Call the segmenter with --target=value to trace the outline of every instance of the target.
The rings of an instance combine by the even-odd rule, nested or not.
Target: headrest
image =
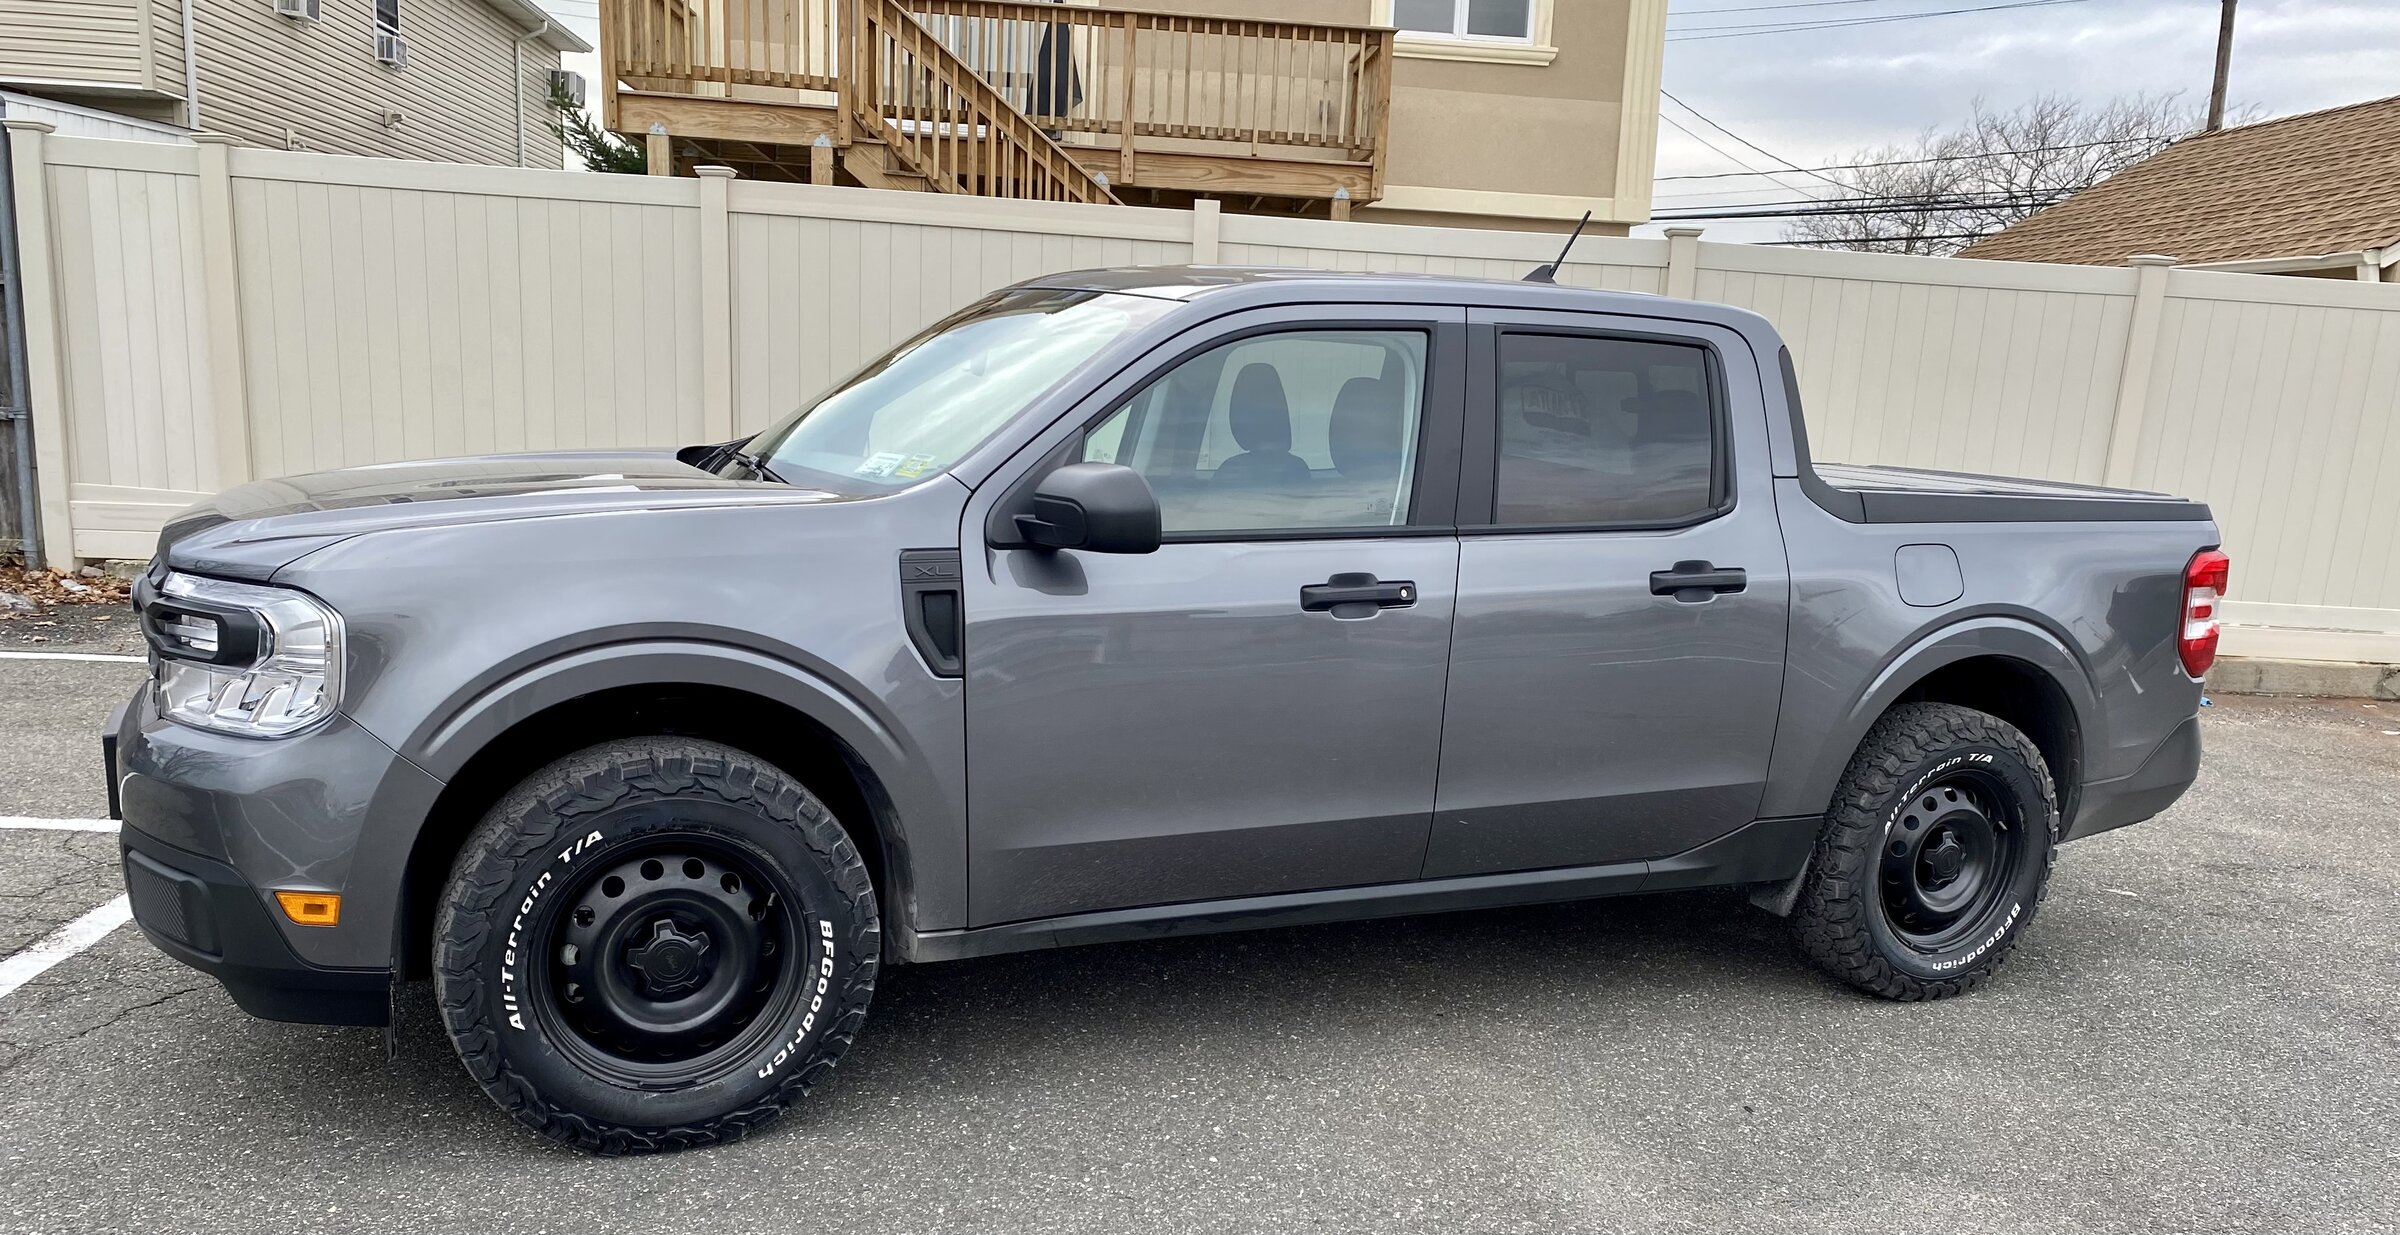
[[[1344,477],[1354,479],[1386,479],[1397,475],[1405,452],[1406,409],[1402,405],[1400,384],[1383,379],[1362,377],[1349,380],[1338,392],[1328,420],[1328,446],[1333,465]]]
[[[1291,445],[1291,428],[1288,402],[1279,373],[1270,363],[1254,362],[1242,368],[1237,374],[1230,396],[1229,416],[1231,430],[1236,442],[1246,451],[1288,452]]]

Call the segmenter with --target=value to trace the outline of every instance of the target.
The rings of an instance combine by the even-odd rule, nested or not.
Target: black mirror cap
[[[1080,549],[1092,552],[1142,554],[1156,551],[1162,539],[1162,514],[1155,495],[1138,471],[1121,464],[1071,463],[1055,469],[1038,484],[1032,499],[1032,512],[1014,517],[1018,532],[1034,546],[1052,549]]]

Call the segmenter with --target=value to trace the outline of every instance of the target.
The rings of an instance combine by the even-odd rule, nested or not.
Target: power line
[[[2001,199],[1943,204],[1904,200],[1862,203],[1825,203],[1808,209],[1778,209],[1675,212],[1652,214],[1653,222],[1713,220],[1768,219],[1889,214],[1898,211],[1942,213],[2020,206],[2042,208],[2064,199],[2062,195],[2047,198]]]
[[[1700,16],[1730,13],[1818,8],[1877,3],[1889,3],[1895,0],[1808,0],[1802,3],[1789,3],[1710,9],[1686,10],[1671,13],[1669,17],[1684,16]]]
[[[1661,95],[1712,128],[1762,156],[1795,172],[1801,172],[1845,192],[1850,191],[1850,187],[1830,178],[1800,167],[1795,163],[1762,148],[1721,125],[1662,87]],[[1734,160],[1738,166],[1744,166],[1738,160]]]
[[[1765,247],[1813,247],[1846,248],[1861,244],[1918,241],[1977,240],[1991,233],[1954,233],[1916,234],[1887,237],[1872,237],[1866,236],[1819,240],[1785,240],[1749,242]]]
[[[1774,184],[1794,193],[1805,194],[1806,190],[1777,178],[1774,173],[1766,172],[1755,169],[1695,132],[1670,115],[1661,111],[1660,119],[1680,131],[1716,154],[1753,175],[1767,178]]]
[[[1687,27],[1682,33],[1670,32],[1666,42],[1699,41],[1855,27],[1946,16],[2090,2],[2088,0],[2017,0],[2011,3],[1917,13],[1810,22],[1760,23],[1744,26]]]
[[[1977,151],[1972,153],[1886,161],[1850,163],[1792,169],[1811,172],[1872,169],[2031,154],[2072,151],[2124,144],[2141,144],[2157,141],[2151,137],[2126,138],[2008,150]],[[1658,181],[1679,181],[1724,179],[1764,173],[1712,173],[1653,177]]]

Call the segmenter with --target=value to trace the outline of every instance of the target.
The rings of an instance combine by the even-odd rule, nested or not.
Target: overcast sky
[[[2218,0],[2094,0],[1810,31],[1694,39],[1704,28],[1919,13],[2001,4],[2007,0],[1869,0],[1801,8],[1758,9],[1801,0],[1671,0],[1664,88],[1705,116],[1774,155],[1804,167],[1842,162],[1859,149],[1908,141],[1928,125],[1947,127],[1965,118],[1978,95],[2000,110],[2046,91],[2099,100],[2124,92],[2185,90],[2194,101],[2208,95],[2220,9]],[[2400,94],[2400,0],[2240,0],[2230,94],[2234,103],[2255,105],[2273,117]],[[1746,195],[1728,191],[1764,180],[1661,181],[1657,211],[1680,211],[1742,200],[1792,200],[1793,193],[1773,186]],[[1658,167],[1660,177],[1742,170],[1671,124],[1661,123]],[[1755,169],[1774,164],[1662,99],[1663,112]],[[1780,223],[1703,223],[1715,240],[1775,239]]]
[[[1947,127],[1964,119],[1978,95],[2002,110],[2045,91],[2101,100],[2120,93],[2180,91],[2204,101],[2212,72],[2220,0],[2087,0],[1814,30],[1693,39],[1711,29],[1862,19],[1999,5],[2003,0],[1671,0],[1664,87],[1700,113],[1773,155],[1804,167],[1842,162],[1859,149],[1907,141],[1927,126]],[[2240,0],[2231,96],[2274,117],[2400,94],[2400,0]],[[1742,201],[1791,200],[1792,193],[1761,180],[1663,181],[1657,187],[1657,211],[1680,211]],[[1657,170],[1661,177],[1743,170],[1671,124],[1661,123]],[[1755,169],[1774,163],[1662,100],[1663,112]],[[596,41],[596,0],[540,0],[588,40]],[[1776,221],[1705,223],[1713,240],[1772,240],[1781,233]],[[596,57],[567,57],[568,66],[594,78]]]

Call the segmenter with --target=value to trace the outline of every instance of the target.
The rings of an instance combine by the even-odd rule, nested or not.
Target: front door
[[[1580,314],[1475,312],[1461,495],[1461,569],[1436,822],[1424,872],[1426,878],[1632,861],[1675,854],[1749,823],[1761,802],[1781,694],[1789,584],[1773,496],[1759,369],[1739,335],[1717,328]]]
[[[969,560],[965,587],[971,922],[978,926],[1084,912],[1413,879],[1421,865],[1431,820],[1459,547],[1452,525],[1463,362],[1463,312],[1315,306],[1250,314],[1201,328],[1076,413],[1080,441],[1044,457],[1118,463],[1140,470],[1160,499],[1167,543],[1147,556],[997,547]],[[991,482],[1020,487],[1031,474]]]

